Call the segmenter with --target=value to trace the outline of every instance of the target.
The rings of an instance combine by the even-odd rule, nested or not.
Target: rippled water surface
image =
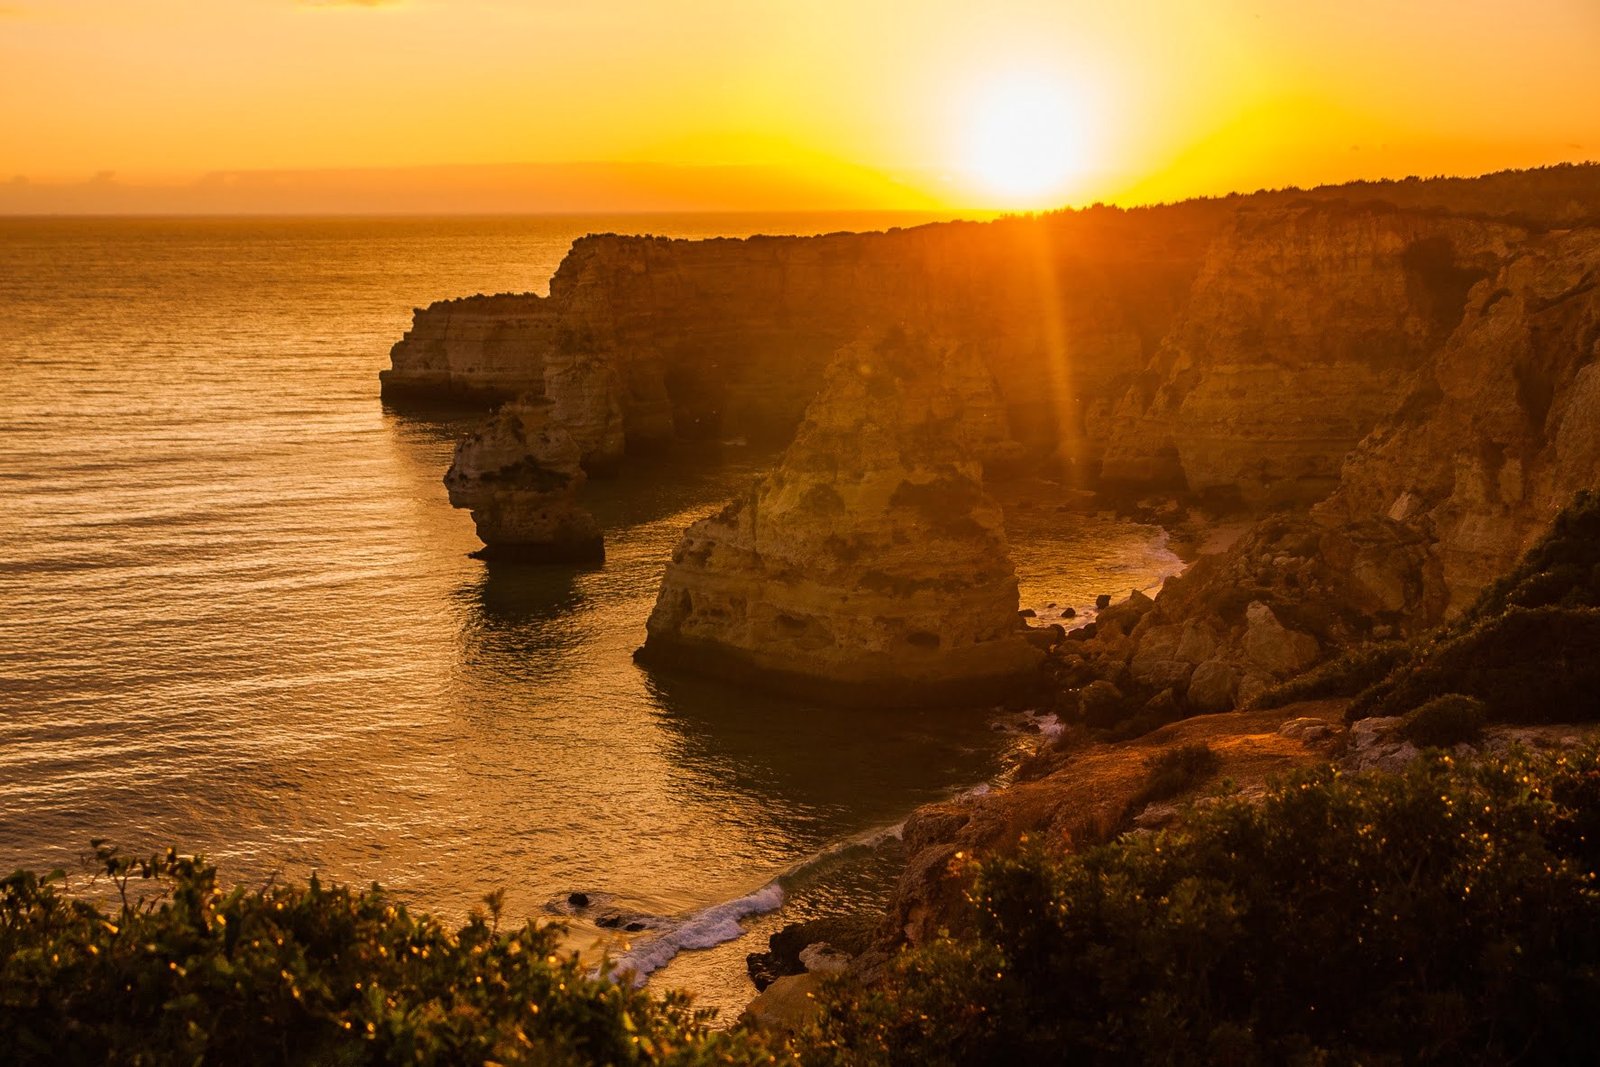
[[[0,868],[73,866],[93,835],[138,851],[173,845],[210,854],[233,881],[318,870],[341,881],[379,880],[418,905],[459,916],[488,889],[505,886],[512,914],[537,914],[579,889],[653,922],[640,944],[712,906],[753,892],[825,848],[898,821],[914,806],[994,776],[1008,746],[985,712],[845,714],[746,694],[710,682],[652,677],[631,664],[665,559],[682,527],[717,506],[759,467],[760,458],[729,454],[718,464],[641,467],[588,488],[609,540],[606,566],[593,570],[486,565],[467,556],[477,545],[468,516],[450,510],[439,478],[471,416],[419,418],[383,408],[375,379],[416,304],[464,293],[544,289],[571,238],[593,230],[692,236],[869,228],[908,220],[859,217],[636,217],[437,221],[0,220],[0,852]],[[1082,603],[1098,591],[1148,585],[1175,566],[1151,531],[1102,519],[1029,515],[1016,538],[1026,603]],[[785,911],[753,919],[757,931],[848,897],[882,892],[883,864],[827,861],[790,880]],[[712,1003],[737,1007],[748,940],[679,956],[656,980],[693,987]],[[586,948],[603,932],[579,921],[573,941]]]

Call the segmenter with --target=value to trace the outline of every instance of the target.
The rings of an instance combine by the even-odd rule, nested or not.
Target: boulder
[[[1269,606],[1258,601],[1250,604],[1246,613],[1246,629],[1243,639],[1243,650],[1249,660],[1263,671],[1277,677],[1286,677],[1305,668],[1315,661],[1320,651],[1320,644],[1311,635],[1291,630],[1283,626]]]
[[[1236,703],[1235,695],[1239,685],[1239,674],[1235,668],[1221,660],[1213,659],[1205,662],[1196,667],[1190,679],[1187,692],[1187,702],[1196,712],[1211,713],[1232,710]]]

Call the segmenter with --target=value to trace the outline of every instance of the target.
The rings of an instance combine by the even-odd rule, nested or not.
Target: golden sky
[[[607,0],[13,0],[0,4],[0,187],[14,174],[34,186],[99,178],[99,186],[243,183],[297,188],[309,180],[425,190],[470,209],[479,164],[587,164],[524,169],[517,181],[556,208],[603,195],[614,210],[658,208],[697,188],[709,207],[1038,207],[1103,200],[1130,202],[1354,178],[1473,172],[1600,157],[1600,0],[1249,0],[918,0],[693,0],[642,2]],[[593,164],[615,164],[609,186]]]

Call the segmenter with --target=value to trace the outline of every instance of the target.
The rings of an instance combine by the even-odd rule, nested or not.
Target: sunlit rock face
[[[535,399],[526,398],[503,405],[482,428],[459,444],[445,481],[453,507],[470,509],[486,558],[511,558],[545,562],[598,562],[604,558],[602,536],[592,516],[577,504],[576,494],[586,478],[580,464],[581,452],[568,432],[551,422],[551,404]]]
[[[1471,286],[1459,324],[1395,396],[1390,410],[1346,458],[1336,490],[1312,509],[1264,518],[1226,552],[1202,558],[1181,577],[1168,581],[1152,607],[1129,628],[1103,626],[1095,639],[1079,643],[1069,664],[1077,679],[1107,678],[1138,698],[1168,687],[1189,711],[1215,711],[1240,706],[1327,653],[1363,640],[1419,634],[1471,603],[1485,585],[1506,572],[1580,490],[1600,486],[1600,228],[1587,227],[1529,236],[1494,273]]]
[[[439,301],[413,312],[413,326],[391,350],[392,367],[379,373],[384,397],[417,401],[501,400],[525,393],[541,395],[544,389],[544,358],[555,345],[558,319],[550,302],[534,294],[506,294]]]
[[[1388,205],[1309,204],[1270,211],[1241,211],[1210,250],[1185,311],[1140,379],[1121,399],[1107,425],[1103,476],[1110,482],[1165,485],[1235,499],[1252,506],[1314,501],[1327,495],[1336,484],[1342,459],[1393,407],[1413,376],[1459,324],[1471,285],[1494,272],[1526,231],[1499,223],[1396,210]]]
[[[1509,568],[1578,490],[1600,486],[1600,233],[1592,228],[1557,231],[1534,240],[1492,277],[1474,286],[1460,327],[1418,377],[1392,413],[1347,459],[1338,491],[1317,510],[1319,520],[1333,526],[1378,516],[1431,539],[1450,609],[1466,606],[1484,585]]]
[[[728,440],[780,446],[791,440],[836,351],[866,333],[911,321],[971,345],[995,380],[1013,438],[1034,457],[1057,457],[1085,472],[1093,465],[1095,443],[1084,430],[1086,411],[1106,409],[1148,359],[1180,309],[1208,244],[1230,209],[1218,202],[1201,202],[1147,214],[1103,210],[1056,217],[933,225],[881,233],[701,240],[599,235],[578,239],[552,279],[549,297],[482,297],[436,304],[420,313],[384,375],[385,396],[518,389],[549,398],[591,471],[619,461],[626,447],[653,449],[673,440]]]
[[[911,339],[897,332],[841,351],[781,464],[720,513],[690,526],[667,569],[639,659],[644,663],[762,681],[825,698],[873,704],[945,704],[989,700],[1033,682],[1041,656],[1023,637],[1017,614],[1018,590],[997,504],[985,494],[973,443],[991,439],[996,404],[991,380],[971,352],[959,345]]]

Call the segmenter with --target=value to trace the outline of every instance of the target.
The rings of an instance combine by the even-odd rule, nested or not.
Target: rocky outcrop
[[[604,558],[602,534],[591,515],[577,504],[576,494],[586,478],[580,464],[581,452],[568,433],[552,420],[550,403],[526,398],[503,405],[481,429],[460,443],[445,480],[452,506],[470,509],[479,538],[486,544],[480,557],[548,562],[596,563]]]
[[[1067,642],[1057,661],[1058,676],[1101,723],[1161,721],[1148,703],[1172,714],[1240,707],[1327,653],[1367,639],[1414,635],[1430,629],[1473,601],[1485,584],[1506,572],[1580,490],[1600,487],[1600,255],[1600,227],[1531,236],[1467,293],[1459,324],[1410,378],[1376,428],[1347,456],[1336,490],[1314,509],[1265,519],[1225,553],[1200,559],[1184,576],[1170,581],[1150,608],[1099,624],[1089,639]],[[1100,680],[1115,686],[1122,700],[1110,705],[1085,687]]]
[[[973,346],[997,382],[1011,437],[1035,456],[1060,456],[1086,471],[1094,448],[1082,429],[1085,405],[1109,402],[1145,363],[1183,304],[1204,249],[1231,208],[1219,201],[1140,212],[1103,209],[1038,218],[933,225],[884,233],[701,240],[596,235],[577,240],[551,281],[549,297],[495,297],[446,302],[419,312],[383,377],[386,397],[520,387],[552,400],[591,469],[619,459],[625,446],[653,447],[672,439],[730,439],[780,446],[792,437],[834,353],[843,345],[899,322],[911,322]]]
[[[1367,205],[1309,203],[1270,211],[1241,210],[1211,248],[1185,311],[1138,382],[1122,397],[1107,423],[1103,476],[1109,483],[1162,484],[1241,500],[1252,506],[1321,499],[1335,486],[1343,457],[1391,410],[1395,397],[1459,323],[1470,285],[1493,272],[1527,232],[1509,225]]]
[[[1007,550],[999,506],[985,494],[974,442],[990,439],[994,416],[993,388],[973,353],[960,345],[915,339],[898,331],[842,350],[781,464],[720,513],[692,525],[672,556],[638,657],[642,663],[751,679],[840,700],[907,705],[988,701],[1036,680],[1041,655],[1027,642],[1018,615],[1018,584]]]
[[[545,357],[556,345],[558,319],[550,302],[534,294],[501,294],[439,301],[413,311],[412,327],[391,350],[392,367],[379,373],[384,398],[417,402],[502,401],[521,394],[543,395]]]
[[[1317,511],[1318,519],[1331,528],[1379,516],[1429,540],[1438,565],[1440,610],[1465,607],[1484,584],[1508,569],[1578,490],[1600,484],[1600,228],[1554,232],[1529,243],[1497,273],[1474,288],[1461,326],[1412,384],[1403,402],[1346,461],[1338,491]]]

